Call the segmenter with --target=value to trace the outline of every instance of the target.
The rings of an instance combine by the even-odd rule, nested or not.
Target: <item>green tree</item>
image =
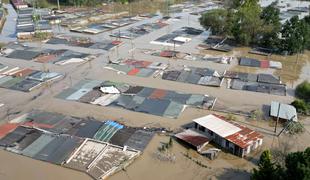
[[[222,9],[217,9],[209,11],[201,16],[199,20],[200,20],[200,24],[205,28],[208,29],[210,28],[213,34],[222,35],[226,35],[230,34],[231,30],[231,26],[233,19],[233,13],[230,11],[229,11]]]
[[[308,103],[310,102],[310,83],[307,81],[305,81],[303,82],[296,87],[295,93],[297,97],[303,100]]]
[[[285,167],[281,167],[280,165],[276,163],[272,163],[273,160],[271,154],[269,150],[264,151],[261,156],[258,165],[259,169],[254,169],[251,178],[253,180],[298,180],[306,180],[310,179],[310,147],[308,147],[305,151],[301,152],[297,152],[289,153],[285,158]]]
[[[239,9],[236,16],[237,16],[236,22],[233,29],[232,33],[235,38],[235,40],[239,43],[243,45],[248,45],[256,41],[257,36],[261,30],[262,25],[263,25],[262,21],[260,17],[261,12],[261,8],[259,4],[258,5],[258,0],[245,0]]]
[[[276,3],[272,3],[272,4],[263,9],[262,13],[261,13],[260,17],[263,21],[263,28],[261,34],[261,36],[258,43],[261,46],[266,48],[277,49],[279,45],[279,34],[281,29],[280,16],[279,18],[280,12],[280,11],[276,6],[275,7]]]
[[[308,148],[303,152],[296,152],[288,154],[285,161],[286,171],[286,179],[293,180],[297,179],[300,180],[309,180],[310,178],[310,148]]]
[[[282,47],[281,47],[283,51],[287,51],[289,54],[300,53],[306,48],[310,41],[310,27],[306,22],[303,18],[303,20],[299,20],[298,16],[294,16],[288,21],[283,25],[281,33],[282,35]]]
[[[225,2],[224,2],[226,6],[227,7],[232,9],[236,9],[240,7],[242,3],[243,0],[225,0]]]
[[[309,113],[309,108],[310,110],[309,106],[304,100],[300,99],[297,99],[295,100],[290,104],[295,107],[298,113],[307,114]]]
[[[254,169],[251,178],[253,180],[277,180],[282,178],[282,174],[283,170],[280,166],[275,165],[272,161],[272,156],[270,151],[269,150],[265,150],[261,155],[258,164],[258,169]]]

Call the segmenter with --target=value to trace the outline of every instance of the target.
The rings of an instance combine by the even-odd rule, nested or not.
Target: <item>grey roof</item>
[[[155,133],[145,131],[143,130],[138,130],[126,141],[125,145],[126,145],[136,150],[143,151],[147,146],[152,138],[153,138],[154,134]]]
[[[268,83],[275,84],[279,84],[281,83],[280,78],[280,77],[270,74],[258,74],[258,82]]]
[[[14,51],[6,57],[10,58],[19,59],[27,60],[31,60],[38,56],[41,53],[39,52],[34,51],[20,50],[16,50]]]
[[[71,135],[74,135],[79,137],[92,138],[98,130],[103,124],[104,123],[99,121],[93,120],[81,120],[77,125],[72,128],[67,132],[65,132]]]
[[[241,57],[239,63],[240,66],[245,66],[256,67],[260,67],[260,61],[256,59]]]
[[[271,103],[270,116],[274,117],[278,117],[278,110],[279,112],[279,117],[282,119],[286,120],[290,120],[292,117],[294,122],[295,120],[297,123],[297,114],[296,110],[294,106],[277,102],[273,101]],[[280,111],[279,109],[280,107]]]
[[[31,144],[25,148],[22,152],[22,154],[29,157],[33,157],[39,152],[48,144],[56,137],[48,134],[43,134]]]

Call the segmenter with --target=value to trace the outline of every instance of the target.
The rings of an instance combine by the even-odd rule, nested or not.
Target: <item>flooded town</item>
[[[275,180],[310,180],[310,0],[300,0],[134,0],[130,1],[78,0],[2,0],[0,12],[0,180],[66,180],[70,179],[79,180],[103,179],[120,180],[249,180]]]

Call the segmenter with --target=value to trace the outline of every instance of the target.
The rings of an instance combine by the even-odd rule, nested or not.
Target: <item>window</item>
[[[199,130],[203,132],[205,132],[205,127],[201,126],[199,126]]]
[[[212,137],[214,133],[213,132],[213,131],[209,130],[208,132]]]
[[[226,140],[226,147],[229,147],[229,141]]]

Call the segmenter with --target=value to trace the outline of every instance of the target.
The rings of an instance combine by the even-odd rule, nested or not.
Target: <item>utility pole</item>
[[[57,5],[59,11],[60,9],[60,5],[59,0],[57,0]]]
[[[280,101],[279,103],[277,115],[277,118],[275,127],[274,131],[276,134],[277,130],[277,126],[279,121],[279,117],[281,105]]]

